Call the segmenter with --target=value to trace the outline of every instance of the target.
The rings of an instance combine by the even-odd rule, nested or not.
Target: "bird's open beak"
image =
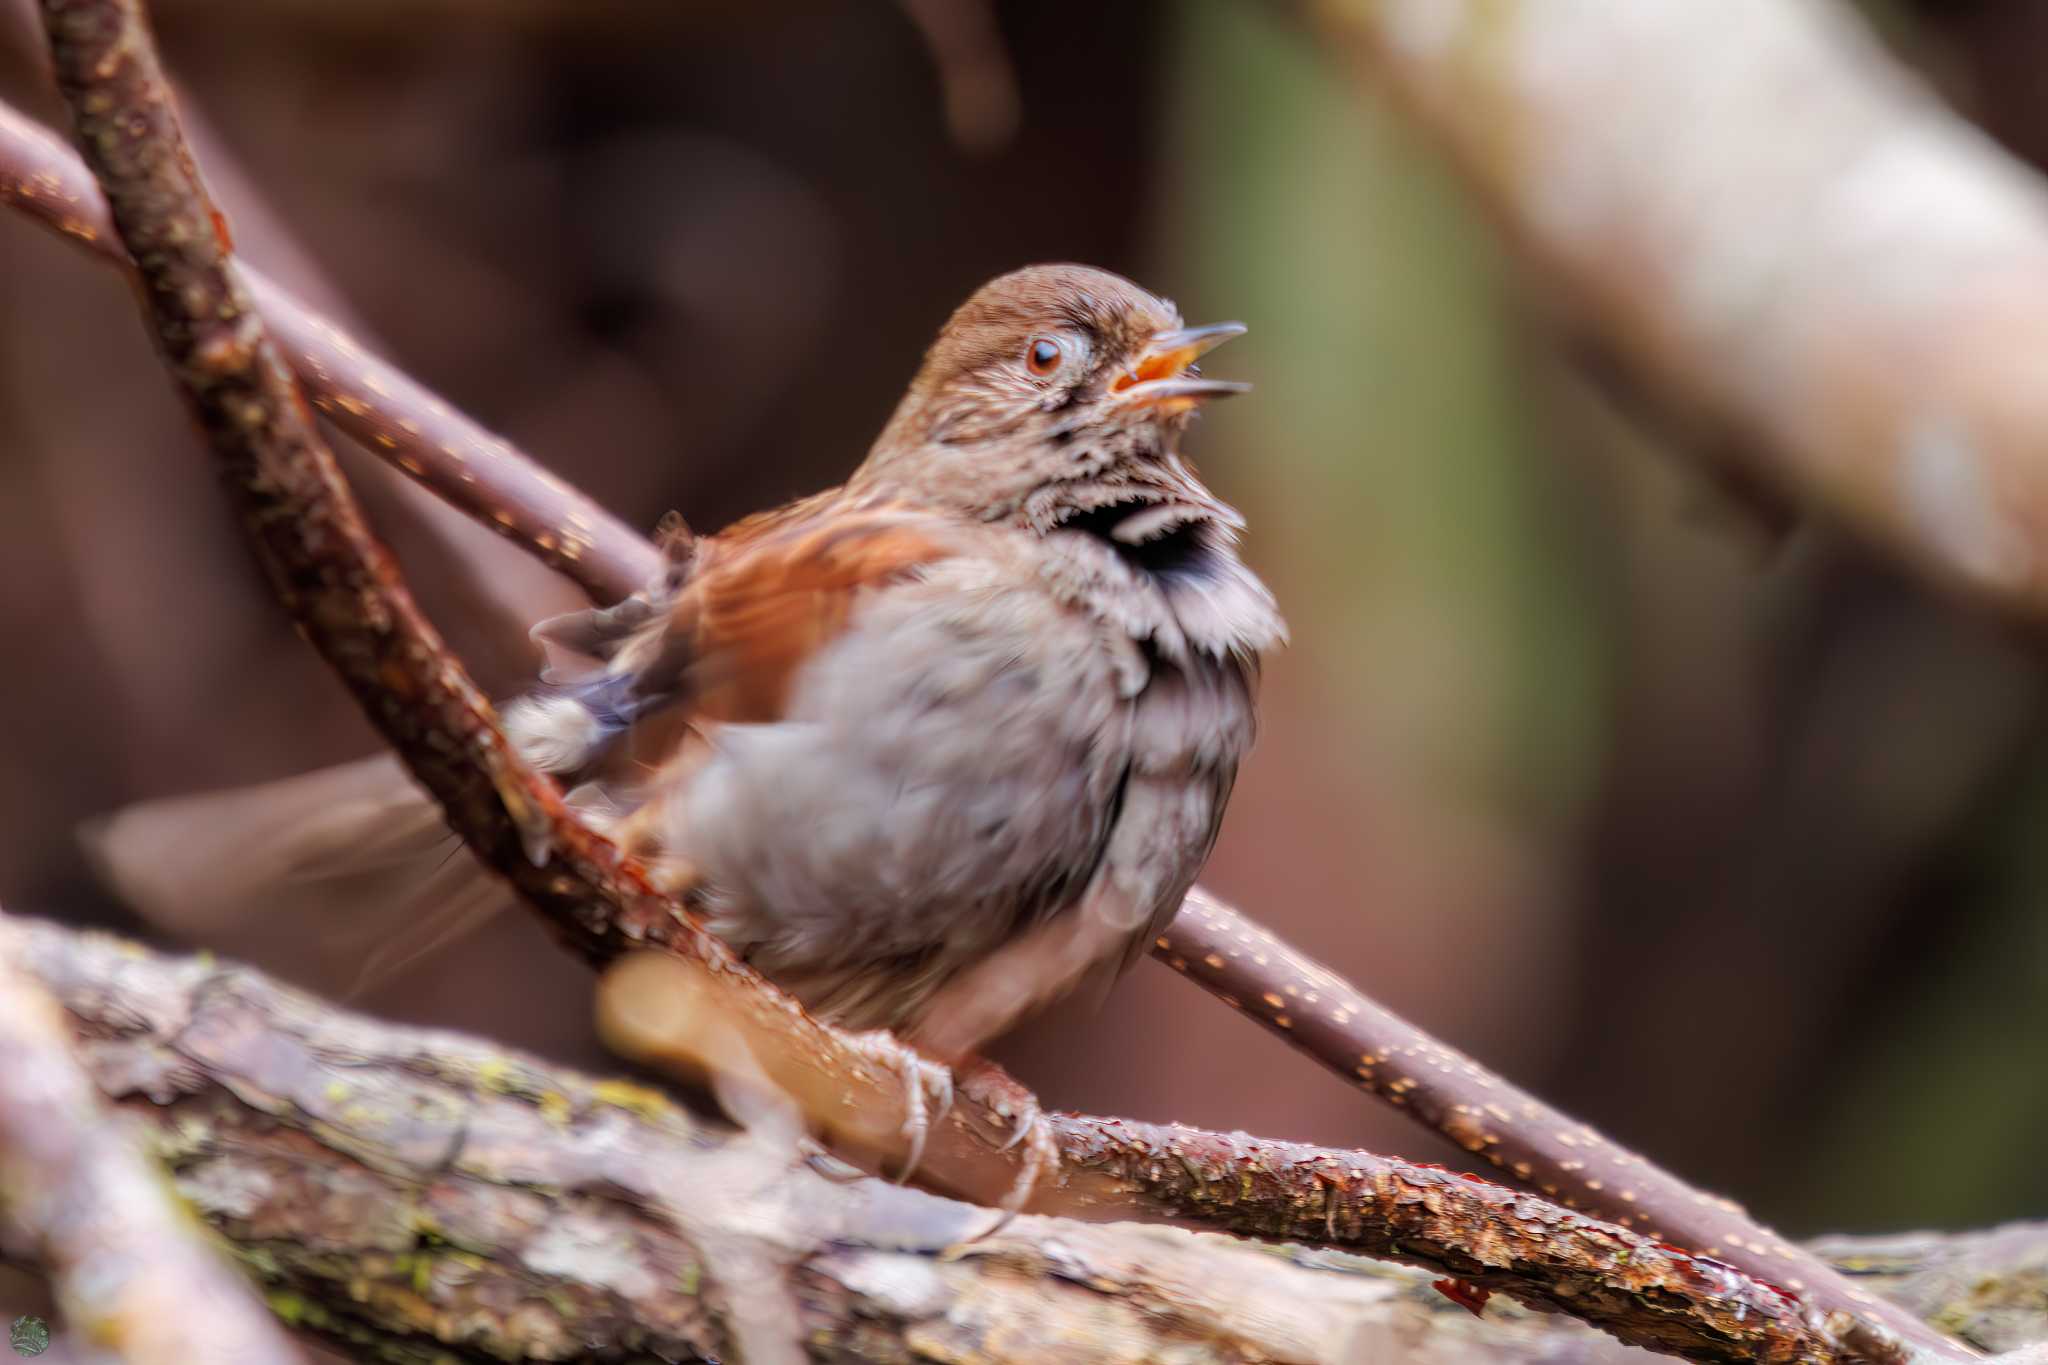
[[[1206,399],[1249,391],[1249,383],[1207,379],[1185,373],[1202,354],[1248,330],[1242,323],[1228,322],[1162,333],[1152,338],[1133,366],[1112,383],[1112,392],[1125,402],[1173,411],[1188,409]]]

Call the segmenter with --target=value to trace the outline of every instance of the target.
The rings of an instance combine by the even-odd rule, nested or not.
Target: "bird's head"
[[[1201,402],[1249,387],[1199,376],[1194,364],[1208,349],[1245,331],[1237,322],[1187,329],[1174,306],[1110,272],[1077,265],[1036,265],[1001,276],[980,288],[949,319],[853,484],[994,520],[1018,520],[1044,533],[1086,518],[1111,521],[1099,529],[1131,542],[1189,519],[1164,516],[1166,504],[1226,512],[1178,457],[1178,437]],[[1126,515],[1148,509],[1153,515],[1121,532]]]

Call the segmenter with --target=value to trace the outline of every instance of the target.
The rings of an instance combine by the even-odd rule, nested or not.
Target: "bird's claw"
[[[1044,1127],[1044,1121],[1042,1113],[1034,1103],[1028,1110],[1020,1115],[1009,1137],[1002,1142],[997,1150],[1007,1152],[1015,1148],[1018,1144]]]
[[[981,1237],[991,1236],[1006,1226],[1028,1204],[1042,1178],[1058,1169],[1060,1157],[1054,1126],[1033,1097],[1022,1108],[1012,1133],[999,1150],[1008,1151],[1022,1145],[1021,1171],[998,1206],[1000,1216]]]
[[[879,1067],[893,1072],[905,1081],[905,1119],[900,1131],[908,1144],[908,1153],[902,1168],[892,1178],[898,1185],[908,1181],[919,1165],[931,1128],[949,1114],[954,1100],[954,1084],[951,1069],[922,1055],[884,1029],[855,1036],[854,1043],[865,1058]]]
[[[1013,1120],[1013,1128],[996,1150],[1007,1152],[1023,1146],[1020,1172],[998,1205],[998,1218],[969,1241],[978,1241],[999,1233],[1024,1209],[1047,1174],[1058,1170],[1060,1159],[1055,1129],[1034,1095],[991,1063],[972,1071],[963,1082],[963,1090],[1002,1117]]]

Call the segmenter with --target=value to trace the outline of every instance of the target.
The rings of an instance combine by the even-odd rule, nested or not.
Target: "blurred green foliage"
[[[1331,713],[1373,727],[1432,801],[1506,803],[1523,816],[1552,821],[1581,802],[1602,758],[1606,655],[1600,615],[1531,412],[1518,316],[1501,289],[1504,264],[1494,239],[1444,167],[1393,111],[1360,102],[1341,70],[1270,9],[1222,0],[1196,0],[1188,6],[1170,118],[1177,146],[1166,161],[1184,176],[1160,235],[1185,264],[1166,273],[1244,315],[1253,333],[1218,362],[1257,381],[1256,399],[1214,411],[1200,449],[1225,453],[1232,492],[1251,515],[1256,555],[1275,580],[1298,632],[1309,632]]]

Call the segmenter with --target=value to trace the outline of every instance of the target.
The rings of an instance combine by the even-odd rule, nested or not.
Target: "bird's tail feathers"
[[[104,883],[148,921],[175,936],[252,960],[330,992],[353,994],[369,989],[478,928],[511,902],[512,892],[467,853],[443,823],[439,809],[392,756],[385,755],[255,786],[140,803],[92,821],[80,837]]]

